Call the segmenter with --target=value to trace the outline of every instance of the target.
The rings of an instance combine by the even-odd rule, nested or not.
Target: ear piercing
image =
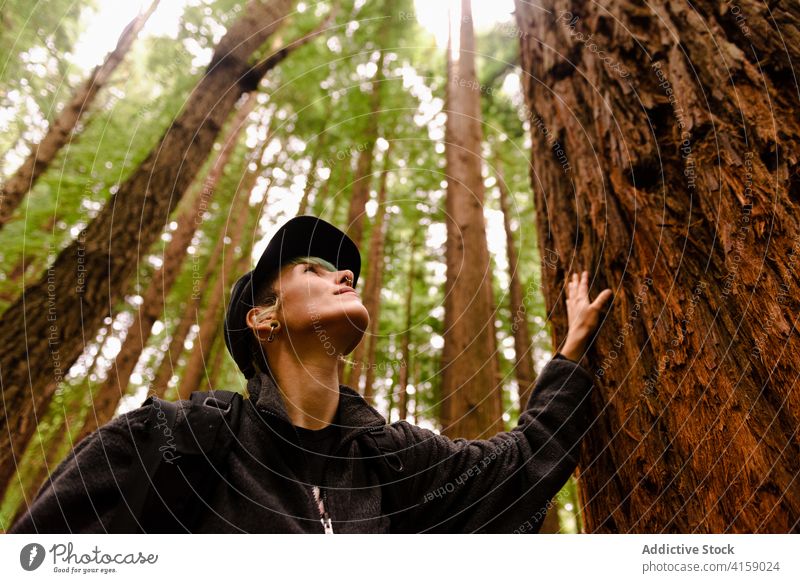
[[[278,323],[275,322],[271,322],[270,325],[271,328],[270,333],[267,339],[268,342],[272,342],[274,339],[274,332],[277,327],[278,327]]]

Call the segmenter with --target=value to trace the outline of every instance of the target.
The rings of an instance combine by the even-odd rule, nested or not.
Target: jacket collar
[[[386,425],[386,420],[378,411],[368,404],[364,398],[355,390],[345,385],[339,384],[340,393],[337,416],[341,432],[341,442],[345,441],[352,435],[359,433],[362,428]],[[281,419],[285,424],[292,425],[291,420],[287,413],[283,398],[277,386],[271,376],[259,372],[248,380],[247,387],[250,401],[260,413],[266,412]]]

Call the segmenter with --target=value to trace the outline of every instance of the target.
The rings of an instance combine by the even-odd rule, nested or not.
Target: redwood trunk
[[[94,68],[90,74],[56,116],[41,141],[31,145],[31,152],[15,173],[0,189],[0,230],[8,222],[14,211],[39,178],[47,169],[58,153],[69,140],[83,115],[91,106],[98,93],[103,89],[118,66],[123,60],[149,18],[158,6],[159,0],[153,0],[148,9],[144,12],[139,14],[128,24],[119,38],[115,49],[108,54],[103,63]]]
[[[57,258],[40,280],[27,287],[21,298],[6,311],[0,321],[0,374],[2,378],[3,403],[0,418],[0,494],[4,491],[15,469],[15,461],[25,449],[34,430],[37,416],[43,414],[58,384],[82,351],[84,337],[93,335],[125,292],[142,252],[150,248],[209,154],[220,130],[241,94],[254,89],[259,80],[248,76],[250,57],[284,20],[293,5],[293,0],[251,0],[240,18],[230,26],[217,47],[207,71],[188,98],[184,109],[155,148],[113,195],[99,214]],[[19,342],[19,336],[23,330],[32,342]]]
[[[800,368],[797,313],[800,306],[800,276],[798,272],[800,109],[790,62],[800,62],[796,23],[800,20],[799,3],[769,5],[746,1],[737,6],[706,0],[635,5],[620,0],[602,5],[574,1],[546,0],[538,5],[517,1],[524,88],[531,124],[533,180],[547,309],[553,315],[554,347],[564,339],[566,330],[562,283],[569,270],[589,269],[592,295],[610,286],[616,297],[584,365],[596,381],[591,403],[597,418],[586,438],[580,464],[582,510],[586,532],[797,532],[800,518],[800,393],[794,387]]]
[[[447,215],[446,267],[447,289],[445,304],[446,322],[442,360],[442,398],[441,415],[442,433],[450,437],[486,438],[502,419],[497,397],[497,373],[492,338],[494,326],[486,280],[490,267],[483,212],[484,188],[481,172],[481,130],[480,111],[474,60],[474,38],[469,0],[461,0],[462,14],[460,21],[460,47],[458,61],[448,65],[446,141],[447,181],[446,205]],[[448,49],[448,60],[453,59]]]

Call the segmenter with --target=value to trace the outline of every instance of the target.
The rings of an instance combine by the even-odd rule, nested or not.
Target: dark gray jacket
[[[340,385],[339,418],[342,441],[327,462],[325,502],[335,533],[437,532],[442,533],[481,532],[491,533],[538,532],[550,501],[576,467],[580,441],[589,425],[587,412],[592,379],[582,367],[558,354],[542,370],[525,412],[514,429],[483,440],[451,439],[401,420],[386,426],[385,419],[353,389]],[[280,394],[268,375],[259,375],[248,382],[249,399],[244,401],[237,442],[228,455],[228,475],[219,481],[193,532],[214,533],[323,533],[323,526],[309,486],[300,479],[303,456]],[[40,489],[29,511],[9,529],[10,533],[57,533],[106,532],[114,509],[120,502],[119,486],[139,459],[132,445],[131,432],[142,431],[152,405],[147,405],[119,416],[80,442]],[[386,463],[365,432],[384,425],[395,447],[392,463]]]

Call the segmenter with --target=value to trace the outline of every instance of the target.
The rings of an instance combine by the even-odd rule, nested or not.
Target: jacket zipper
[[[324,490],[321,498],[320,493],[320,487],[315,485],[312,488],[313,493],[321,518],[323,528],[325,534],[334,534],[331,519],[324,505]]]
[[[313,504],[315,505],[320,516],[320,520],[325,534],[334,534],[332,526],[332,520],[327,510],[324,505],[324,500],[327,499],[326,490],[322,489],[318,486],[312,486]],[[333,455],[339,452],[343,447],[346,444],[363,434],[384,426],[383,424],[376,424],[367,426],[354,433],[345,441],[340,442],[332,454]],[[267,409],[259,409],[259,411],[266,413],[282,421],[286,421],[281,416]],[[298,439],[298,444],[300,444],[300,439],[294,426],[292,425],[295,435]],[[323,475],[327,464],[327,459],[323,465]]]

